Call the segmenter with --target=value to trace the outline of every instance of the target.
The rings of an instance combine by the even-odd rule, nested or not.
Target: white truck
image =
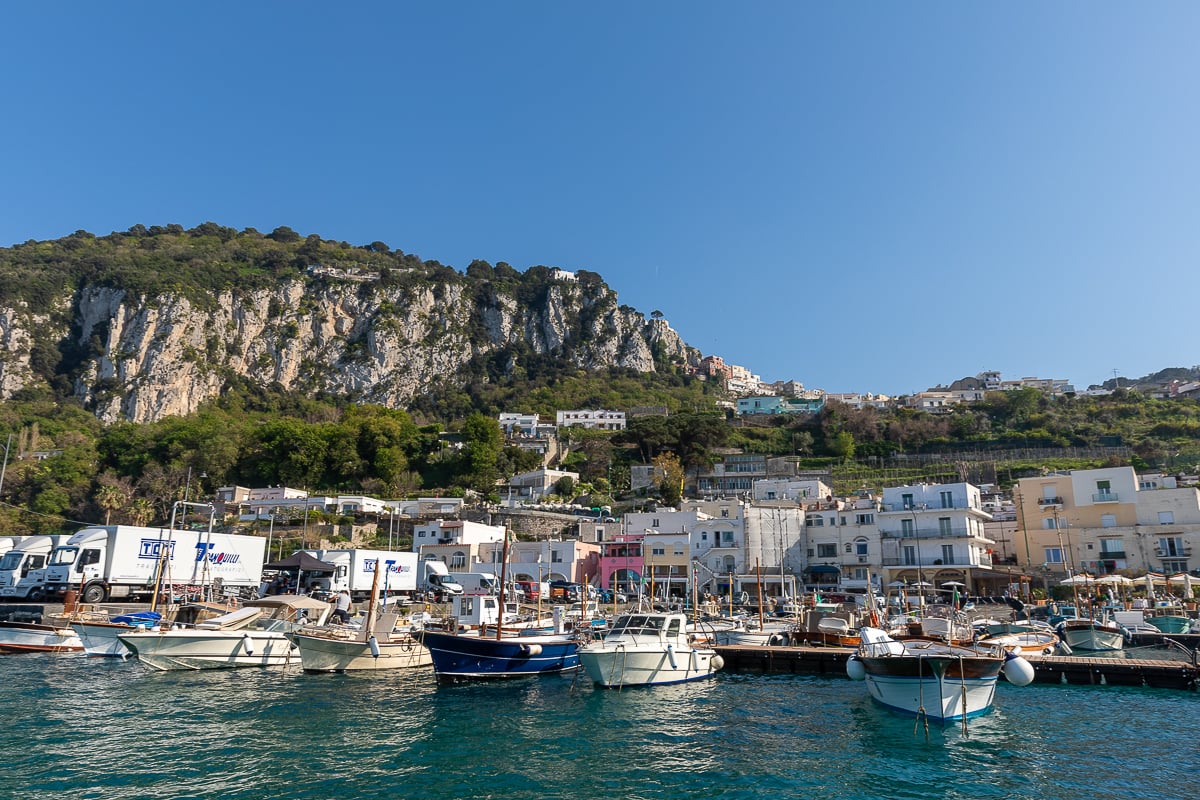
[[[344,589],[349,591],[353,600],[357,602],[369,599],[375,576],[376,563],[386,568],[379,575],[378,590],[389,595],[397,594],[410,595],[416,591],[418,554],[411,552],[402,552],[359,549],[326,549],[305,551],[319,560],[337,566],[335,572],[328,576],[323,575],[314,579],[314,583],[327,592],[336,593]]]
[[[43,596],[45,577],[45,567],[52,551],[61,541],[65,541],[68,537],[57,535],[22,537],[7,544],[7,551],[0,559],[0,600],[27,600],[40,601]]]
[[[474,595],[499,595],[499,580],[494,574],[479,572],[452,572],[448,574],[462,587],[463,594]]]
[[[223,591],[257,588],[261,580],[266,540],[262,537],[202,531],[117,525],[86,527],[55,548],[45,570],[44,595],[46,599],[60,599],[68,589],[78,590],[80,602],[97,603],[112,599],[153,595],[156,584],[194,586],[215,585],[219,579]]]
[[[435,559],[426,559],[418,562],[418,572],[417,589],[440,598],[446,598],[463,594],[463,587],[455,581],[449,573],[445,564]]]

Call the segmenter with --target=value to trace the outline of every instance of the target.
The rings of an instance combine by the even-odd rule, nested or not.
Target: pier
[[[1048,684],[1135,686],[1195,690],[1200,684],[1200,668],[1192,663],[1159,659],[1025,655],[1035,671],[1034,682]],[[725,672],[760,674],[808,674],[846,677],[845,666],[847,659],[856,651],[852,648],[830,647],[786,647],[716,646],[725,663]]]

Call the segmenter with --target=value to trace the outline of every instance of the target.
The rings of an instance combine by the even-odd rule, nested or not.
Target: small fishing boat
[[[1002,671],[1011,683],[1023,686],[1031,682],[1034,676],[1033,668],[1025,659],[996,647],[969,647],[922,639],[896,640],[879,628],[863,627],[860,632],[863,641],[858,651],[847,662],[847,673],[853,680],[864,680],[872,697],[887,708],[903,713],[940,721],[960,720],[984,714],[992,708],[996,682]]]
[[[0,621],[0,653],[57,652],[83,651],[83,644],[71,628],[31,621],[10,621]]]
[[[250,601],[236,611],[204,621],[191,628],[121,633],[117,637],[143,662],[154,669],[171,670],[252,667],[283,667],[300,664],[298,649],[285,635],[308,624],[323,625],[331,610],[330,604],[306,596],[278,595]]]
[[[601,640],[583,645],[579,650],[579,660],[592,680],[600,686],[615,687],[677,683],[707,678],[723,667],[723,658],[712,649],[699,646],[687,631],[687,620],[683,613],[631,613],[619,616]]]
[[[565,672],[579,668],[578,639],[574,633],[549,633],[536,629],[506,629],[499,625],[493,633],[477,630],[453,632],[425,628],[415,633],[415,638],[428,649],[439,682],[446,683],[468,680],[523,677]]]
[[[371,598],[363,624],[358,628],[342,625],[311,626],[284,634],[299,650],[302,669],[306,672],[334,672],[399,669],[426,666],[432,663],[429,651],[407,631],[396,631],[399,614],[380,610],[376,600],[378,596],[379,571],[376,569],[371,592]]]

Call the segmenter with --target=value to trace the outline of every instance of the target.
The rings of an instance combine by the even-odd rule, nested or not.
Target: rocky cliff
[[[484,379],[480,363],[500,364],[501,376],[514,376],[523,360],[550,357],[587,370],[617,366],[644,372],[696,361],[697,355],[666,322],[617,304],[616,294],[599,280],[579,281],[575,276],[541,268],[532,290],[529,280],[493,281],[463,276],[439,265],[441,280],[395,281],[382,274],[311,267],[255,286],[230,285],[200,294],[193,287],[145,292],[119,285],[110,274],[97,281],[81,277],[72,289],[35,302],[0,296],[0,399],[7,399],[35,381],[57,379],[101,419],[142,422],[193,412],[235,378],[289,391],[329,393],[399,407],[437,385]]]

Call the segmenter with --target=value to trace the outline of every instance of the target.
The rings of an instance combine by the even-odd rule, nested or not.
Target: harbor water
[[[547,800],[551,798],[743,798],[760,796],[822,798],[1128,798],[1196,796],[1200,791],[1200,697],[1195,692],[1091,686],[998,686],[995,711],[969,724],[925,729],[872,703],[862,683],[831,677],[723,674],[700,683],[619,691],[593,688],[582,675],[438,687],[430,670],[342,675],[242,670],[158,673],[139,664],[69,655],[0,656],[1,751],[0,798],[255,798],[475,798]]]

